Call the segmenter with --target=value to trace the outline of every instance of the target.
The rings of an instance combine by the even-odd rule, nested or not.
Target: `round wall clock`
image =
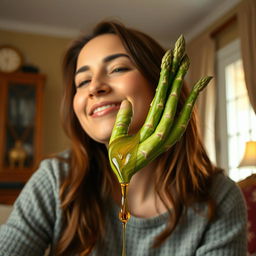
[[[0,72],[9,73],[17,71],[21,66],[23,62],[23,59],[21,54],[18,49],[15,48],[15,47],[4,45],[5,46],[0,46]]]

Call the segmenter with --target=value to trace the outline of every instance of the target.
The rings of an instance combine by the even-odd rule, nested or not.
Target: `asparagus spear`
[[[180,140],[186,129],[189,122],[193,107],[199,94],[207,85],[212,78],[208,76],[203,78],[202,78],[194,85],[192,90],[182,109],[171,130],[168,134],[167,137],[162,144],[162,146],[158,143],[150,141],[149,139],[139,145],[137,158],[136,159],[136,169],[138,170],[145,166],[148,163],[156,158],[157,156],[171,148],[176,142]],[[154,145],[154,150],[152,150],[152,145]]]
[[[155,96],[151,104],[150,109],[144,124],[140,132],[140,141],[144,140],[151,135],[154,130],[156,126],[156,125],[161,117],[162,112],[164,108],[164,104],[168,89],[170,84],[169,83],[170,70],[172,59],[172,51],[168,50],[165,54],[162,60],[160,76],[159,82],[157,87]]]
[[[173,145],[182,137],[189,122],[193,107],[199,94],[208,84],[212,78],[211,76],[207,76],[203,78],[202,78],[194,85],[192,90],[188,98],[185,103],[183,108],[180,114],[180,116],[176,121],[170,134],[168,137],[167,141],[165,143],[165,150],[167,150]]]
[[[171,147],[182,137],[189,122],[193,107],[200,92],[204,89],[211,79],[211,77],[206,77],[199,80],[194,86],[179,115],[176,114],[177,105],[184,77],[189,67],[189,59],[185,52],[185,41],[182,35],[176,43],[173,51],[168,50],[164,56],[162,61],[160,77],[155,96],[144,124],[138,133],[134,135],[128,135],[128,131],[132,116],[132,106],[130,102],[126,100],[122,102],[120,109],[117,116],[110,140],[108,152],[111,166],[117,177],[120,183],[129,183],[134,174],[162,153]]]
[[[173,51],[170,49],[166,52],[162,60],[160,76],[159,82],[156,91],[156,93],[151,106],[147,117],[145,123],[142,127],[140,134],[140,141],[143,141],[151,135],[154,131],[161,117],[165,104],[167,93],[174,79],[174,77],[178,69],[180,63],[184,55],[185,51],[185,40],[183,35],[181,35],[176,42]]]

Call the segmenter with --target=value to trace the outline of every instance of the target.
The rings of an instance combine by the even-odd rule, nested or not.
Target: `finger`
[[[160,118],[165,104],[166,94],[168,90],[169,85],[169,81],[170,67],[172,58],[171,56],[172,54],[170,50],[165,53],[165,54],[162,60],[160,76],[159,82],[156,91],[156,93],[152,102],[145,122],[140,131],[140,141],[143,141],[153,133],[156,126]]]
[[[188,70],[190,62],[188,57],[186,54],[183,58],[180,66],[174,81],[169,95],[166,104],[163,114],[159,123],[156,128],[154,133],[158,136],[159,136],[162,141],[166,138],[170,131],[173,123],[176,112],[177,107],[180,94],[183,83],[183,80]]]
[[[185,50],[185,40],[182,34],[176,42],[174,47],[173,54],[171,57],[172,50],[167,51],[162,60],[161,70],[160,77],[155,97],[154,98],[147,117],[145,122],[140,132],[140,141],[144,141],[154,132],[157,125],[161,117],[165,104],[167,92],[173,81],[181,60],[184,54]],[[172,62],[172,56],[173,60]]]
[[[201,79],[194,85],[192,90],[181,111],[178,118],[175,122],[172,129],[170,134],[164,146],[163,151],[167,150],[177,142],[183,135],[186,129],[190,119],[193,108],[199,94],[208,84],[212,78],[212,77],[208,76]]]
[[[109,144],[110,144],[117,138],[128,134],[129,125],[130,125],[133,113],[131,103],[127,100],[123,100],[121,104],[120,108],[117,114],[116,120],[113,128]]]
[[[183,35],[181,35],[177,40],[174,47],[173,56],[173,60],[172,67],[171,71],[174,76],[175,74],[178,69],[180,62],[184,55],[185,51],[185,39]]]

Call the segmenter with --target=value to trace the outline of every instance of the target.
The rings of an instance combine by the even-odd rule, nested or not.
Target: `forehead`
[[[117,35],[111,34],[105,34],[96,37],[92,39],[83,47],[78,56],[77,65],[78,66],[83,62],[89,62],[99,60],[106,56],[110,54],[119,53],[127,53],[120,39]]]

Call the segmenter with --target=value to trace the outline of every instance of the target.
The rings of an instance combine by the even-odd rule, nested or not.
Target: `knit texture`
[[[152,246],[154,239],[160,232],[164,230],[168,217],[168,213],[163,214],[156,217],[144,219],[131,216],[126,229],[127,256],[246,256],[246,213],[245,204],[241,192],[234,182],[222,174],[218,174],[215,179],[211,188],[211,194],[217,203],[217,217],[213,222],[209,222],[205,216],[207,207],[203,204],[196,204],[197,213],[194,209],[188,209],[187,215],[181,220],[172,235],[158,248],[153,249]],[[24,188],[14,205],[14,209],[11,214],[6,224],[0,226],[0,256],[39,256],[44,255],[45,249],[50,245],[55,245],[60,237],[63,226],[63,219],[58,195],[61,181],[68,172],[68,165],[56,159],[49,159],[43,161],[38,169],[31,178]],[[90,255],[94,256],[121,256],[122,238],[122,227],[118,217],[119,207],[109,200],[106,227],[106,239],[99,244]]]

